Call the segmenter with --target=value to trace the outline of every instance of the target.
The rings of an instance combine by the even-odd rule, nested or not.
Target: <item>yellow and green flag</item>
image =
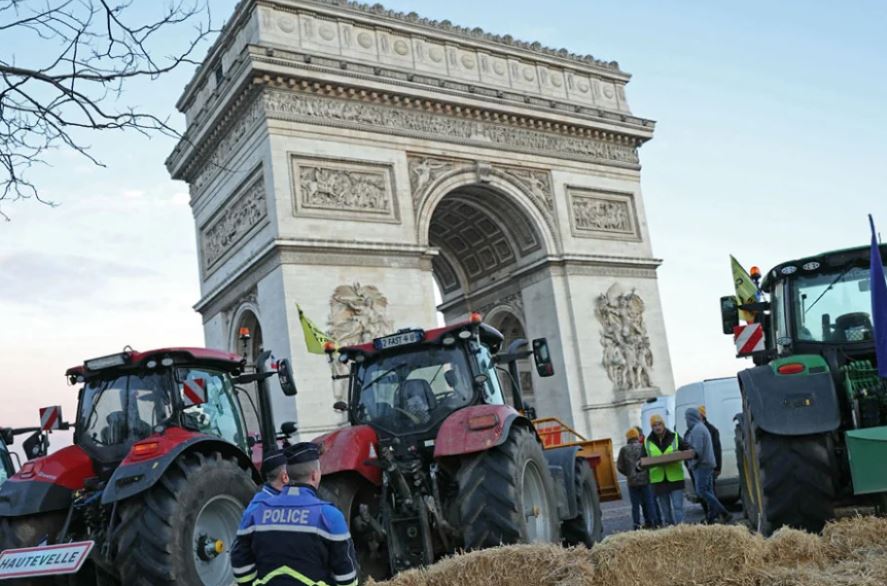
[[[731,254],[730,258],[737,300],[740,305],[754,303],[757,301],[757,288],[749,274],[735,258]],[[749,323],[755,322],[755,312],[740,310],[739,317]]]
[[[324,342],[336,342],[309,319],[297,303],[297,308],[308,352],[319,354],[324,354]]]

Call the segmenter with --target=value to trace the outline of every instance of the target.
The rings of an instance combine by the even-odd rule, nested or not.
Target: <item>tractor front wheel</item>
[[[117,563],[122,583],[128,586],[181,584],[212,586],[232,584],[234,580],[230,559],[230,553],[243,512],[257,489],[251,475],[234,460],[225,458],[218,451],[208,454],[198,453],[187,454],[171,465],[156,485],[146,492],[122,504],[120,534],[117,542]]]
[[[562,526],[564,541],[569,546],[582,544],[589,547],[602,539],[602,529],[600,499],[594,471],[586,460],[580,459],[576,461],[575,479],[576,485],[577,517],[564,521]]]
[[[18,517],[0,517],[0,551],[11,549],[37,546],[45,540],[47,544],[54,544],[57,535],[63,527],[66,515],[63,511]],[[54,583],[54,578],[41,578],[19,579],[13,583],[22,586],[44,586]]]
[[[460,524],[464,532],[463,539],[465,549],[476,549],[514,543],[556,543],[560,541],[559,520],[555,500],[553,482],[540,445],[533,433],[525,427],[512,427],[505,443],[484,452],[466,456],[457,474],[458,485]]]
[[[743,499],[747,498],[746,511],[753,528],[767,537],[781,526],[788,526],[814,533],[821,531],[826,522],[834,517],[834,475],[836,471],[830,435],[782,436],[767,433],[756,426],[753,418],[749,417],[743,439],[743,470],[746,488]]]

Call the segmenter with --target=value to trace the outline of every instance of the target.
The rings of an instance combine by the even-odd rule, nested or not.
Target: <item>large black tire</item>
[[[359,477],[346,473],[322,477],[318,492],[318,496],[334,505],[343,512],[351,532],[358,559],[359,573],[359,582],[363,583],[369,578],[376,580],[383,580],[391,576],[387,555],[384,544],[380,546],[374,556],[366,537],[352,529],[355,520],[359,517],[360,505],[365,504],[369,509],[370,515],[377,515],[379,495],[377,491],[371,484]]]
[[[755,425],[754,419],[746,410],[743,443],[745,466],[744,473],[749,475],[746,491],[750,507],[746,505],[746,512],[753,528],[767,537],[783,525],[814,533],[821,531],[826,522],[834,517],[835,482],[836,467],[832,441],[828,434],[797,436],[781,436],[765,432]]]
[[[512,427],[506,441],[498,447],[466,457],[457,473],[460,525],[464,532],[462,545],[469,550],[514,543],[541,542],[560,543],[560,526],[554,494],[553,482],[540,445],[533,433],[525,427]],[[538,498],[538,510],[531,510],[530,501],[525,502],[525,493],[531,498]],[[532,488],[538,481],[543,491],[540,497]]]
[[[0,517],[0,551],[17,548],[30,547],[38,545],[46,539],[48,544],[55,544],[55,538],[63,527],[66,515],[64,511],[17,517]],[[27,579],[12,580],[4,583],[13,586],[47,586],[54,583],[52,578],[31,578]]]
[[[564,521],[562,527],[564,543],[571,546],[583,544],[588,547],[601,540],[603,531],[600,498],[594,472],[586,460],[580,459],[576,462],[575,474],[577,509],[578,513],[576,517]]]
[[[193,586],[219,586],[233,583],[230,560],[230,552],[242,512],[257,490],[250,474],[233,459],[225,459],[218,451],[210,454],[192,453],[182,456],[170,466],[158,483],[148,491],[125,502],[122,506],[120,532],[116,545],[117,559],[121,582],[127,586],[171,586],[175,584]],[[224,540],[224,552],[209,562],[197,558],[195,528],[213,515],[224,524],[224,535],[206,536]],[[222,577],[211,580],[207,577],[214,573]]]

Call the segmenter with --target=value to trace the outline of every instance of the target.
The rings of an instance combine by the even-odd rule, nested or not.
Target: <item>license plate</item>
[[[94,545],[94,541],[83,541],[63,544],[4,550],[0,555],[0,580],[15,578],[70,574],[78,572],[89,555]]]
[[[422,340],[424,332],[420,331],[411,331],[378,338],[373,342],[376,349],[381,350],[404,345],[416,343]]]

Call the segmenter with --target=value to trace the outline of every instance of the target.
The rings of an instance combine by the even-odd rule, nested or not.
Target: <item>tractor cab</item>
[[[388,336],[377,338],[372,342],[340,349],[339,360],[351,364],[349,403],[337,405],[341,409],[347,409],[352,425],[370,424],[382,436],[400,436],[407,435],[433,438],[445,419],[454,412],[472,405],[505,405],[507,401],[497,368],[503,337],[496,329],[481,322],[480,314],[472,314],[471,319],[453,325],[429,330],[405,329]]]
[[[870,247],[861,247],[827,253],[782,263],[768,271],[761,284],[761,291],[769,296],[769,301],[751,304],[749,309],[757,314],[755,321],[762,324],[765,337],[766,352],[755,356],[756,362],[764,364],[775,358],[799,354],[818,354],[833,362],[830,366],[835,370],[854,360],[873,360],[874,346],[870,284],[869,277]],[[724,323],[724,333],[733,333],[733,328],[739,325],[738,311],[746,307],[736,305],[735,297],[722,297],[722,315]],[[887,245],[881,245],[882,259],[887,255]]]
[[[167,428],[178,427],[221,438],[247,451],[246,428],[240,406],[234,393],[233,377],[243,368],[243,359],[237,355],[219,351],[198,349],[164,349],[145,353],[125,352],[86,361],[83,365],[69,369],[66,374],[72,384],[84,384],[80,390],[74,440],[97,464],[97,470],[112,471],[129,453],[134,444],[154,434],[162,434]]]

